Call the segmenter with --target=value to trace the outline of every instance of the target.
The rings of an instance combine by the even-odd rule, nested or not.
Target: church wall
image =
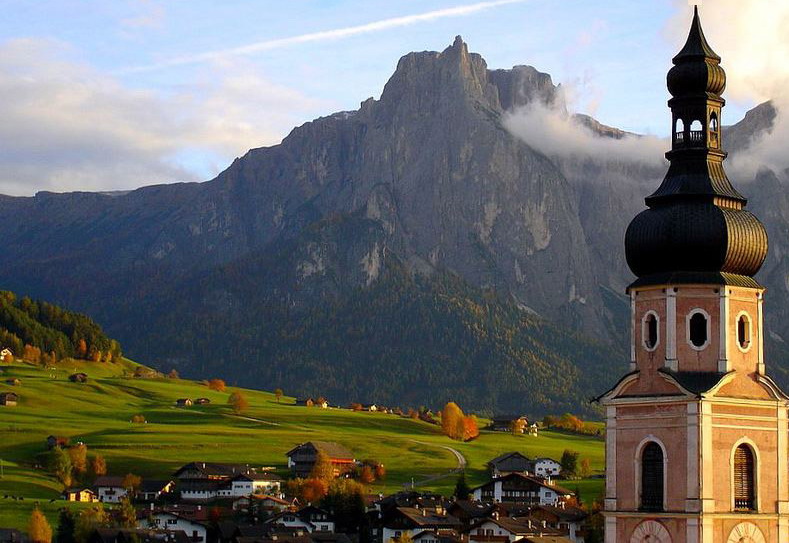
[[[727,287],[728,302],[727,355],[731,369],[750,374],[757,370],[759,363],[763,361],[762,349],[763,345],[760,333],[759,317],[761,301],[761,290]],[[747,314],[750,325],[750,341],[747,348],[743,349],[738,342],[738,317],[743,312]]]
[[[717,371],[720,348],[720,336],[715,332],[719,330],[720,316],[720,296],[717,287],[676,287],[676,348],[679,371]],[[694,309],[702,309],[709,317],[709,331],[708,344],[701,350],[694,348],[689,341],[687,326],[687,317]]]
[[[662,518],[658,515],[638,517],[620,517],[617,521],[617,534],[616,543],[626,543],[630,541],[633,533],[637,528],[640,523],[647,519],[655,520],[662,523],[671,535],[671,543],[688,543],[686,536],[686,519],[680,518]]]

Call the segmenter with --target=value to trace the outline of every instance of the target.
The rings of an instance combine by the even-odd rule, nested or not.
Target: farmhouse
[[[51,450],[57,447],[62,448],[69,446],[70,439],[67,437],[51,435],[46,438],[47,449]]]
[[[333,532],[335,528],[335,523],[331,514],[327,511],[314,506],[307,506],[296,512],[283,512],[271,518],[266,522],[292,528],[300,528],[309,533],[316,532]]]
[[[187,398],[181,398],[176,400],[175,405],[179,407],[189,407],[193,405],[193,401],[191,399]]]
[[[535,476],[547,479],[553,477],[559,476],[561,471],[561,464],[557,461],[553,459],[545,457],[541,457],[533,460],[533,467],[531,471]]]
[[[146,501],[154,501],[161,497],[164,494],[168,494],[174,491],[175,487],[175,482],[172,480],[155,480],[143,479],[143,480],[137,494],[137,498]]]
[[[86,383],[88,379],[88,377],[86,373],[79,372],[77,373],[71,374],[68,379],[72,382],[79,383]]]
[[[547,541],[569,541],[560,531],[547,526],[547,523],[537,522],[527,518],[517,518],[500,517],[495,514],[491,518],[483,520],[471,527],[468,533],[468,543],[511,543],[517,541],[536,541],[540,542]],[[550,539],[542,539],[546,537]]]
[[[492,418],[488,429],[495,431],[499,431],[508,432],[512,431],[513,423],[517,421],[521,429],[519,433],[523,433],[524,429],[529,425],[528,418],[524,415],[497,415]]]
[[[150,529],[174,531],[182,530],[189,537],[190,543],[205,543],[206,541],[208,530],[206,525],[202,523],[173,512],[165,511],[146,511],[138,516],[138,528],[143,529],[147,528]]]
[[[286,453],[288,460],[288,466],[296,477],[308,477],[314,467],[319,451],[327,455],[333,464],[335,477],[347,472],[351,470],[354,466],[356,461],[352,453],[346,448],[338,443],[318,441],[312,441],[298,445]]]
[[[4,393],[0,393],[0,406],[16,406],[19,398],[17,394],[13,392],[6,392]]]
[[[316,406],[325,409],[329,407],[328,401],[324,398],[320,397],[316,399],[310,397],[303,399],[299,399],[296,401],[296,405],[300,405],[308,407],[312,407]]]
[[[21,380],[17,378],[10,378],[5,381],[7,385],[16,386],[22,385],[21,384]]]
[[[62,494],[62,498],[67,501],[78,502],[90,502],[90,503],[99,501],[99,499],[95,492],[89,488],[76,487],[64,490]]]
[[[473,496],[475,500],[482,501],[507,502],[521,503],[531,505],[555,505],[573,496],[573,492],[536,478],[518,473],[513,473],[502,477],[496,477],[484,484],[473,489]]]
[[[174,475],[179,480],[178,487],[182,498],[188,500],[208,500],[218,498],[229,498],[247,496],[254,494],[275,493],[280,492],[281,478],[270,472],[258,472],[246,465],[194,462],[180,468]]]
[[[519,452],[508,452],[488,461],[487,466],[493,477],[500,477],[512,473],[534,474],[534,462],[524,455]]]
[[[211,403],[211,400],[208,398],[202,397],[195,400],[194,399],[194,404],[201,405],[207,405]]]
[[[412,507],[398,507],[383,524],[382,531],[382,541],[388,542],[393,538],[401,538],[405,536],[412,538],[419,533],[424,537],[423,532],[429,531],[437,535],[442,534],[453,534],[462,529],[463,525],[459,519],[447,513],[443,507],[428,509]]]
[[[123,497],[127,496],[128,490],[123,485],[123,478],[119,476],[99,476],[94,482],[94,488],[100,501],[106,503],[119,503]]]
[[[7,348],[3,348],[0,352],[0,362],[4,362],[11,361],[13,358],[13,354],[11,350]]]

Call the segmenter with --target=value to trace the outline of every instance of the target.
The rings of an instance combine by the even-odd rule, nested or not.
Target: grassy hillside
[[[170,379],[138,379],[130,377],[136,365],[128,361],[115,364],[76,362],[50,370],[18,363],[3,368],[0,392],[12,390],[21,395],[18,407],[0,407],[0,457],[4,469],[0,484],[0,526],[24,526],[36,499],[51,516],[65,503],[48,501],[58,496],[62,486],[46,472],[32,468],[35,455],[45,449],[45,438],[52,433],[87,443],[90,453],[101,453],[107,460],[109,474],[122,475],[131,472],[150,478],[168,478],[177,467],[189,461],[239,462],[259,466],[275,466],[280,474],[287,475],[285,452],[297,444],[311,439],[337,441],[349,447],[359,459],[373,458],[385,464],[388,474],[385,481],[373,484],[372,492],[393,492],[415,479],[418,488],[451,493],[457,476],[447,473],[458,465],[454,453],[442,447],[451,446],[468,460],[467,476],[471,485],[485,481],[485,462],[501,453],[515,449],[532,456],[550,456],[558,459],[565,448],[575,449],[590,459],[594,470],[603,470],[604,448],[601,440],[545,431],[538,438],[483,431],[479,439],[469,443],[457,443],[441,435],[434,425],[390,415],[335,409],[325,410],[295,406],[293,398],[283,397],[280,404],[271,393],[229,387],[225,392],[213,392],[200,382]],[[230,392],[241,390],[251,405],[243,417],[235,416],[226,404]],[[571,490],[579,487],[585,498],[595,497],[602,491],[602,479],[568,483]],[[178,397],[210,397],[211,405],[177,408],[173,404]],[[67,376],[75,370],[88,372],[89,380],[86,384],[69,383]],[[144,414],[147,424],[130,423],[132,415]],[[13,376],[21,380],[21,385],[12,387],[4,382]],[[24,502],[2,498],[6,494],[26,497]],[[418,482],[438,474],[449,474],[424,484]]]

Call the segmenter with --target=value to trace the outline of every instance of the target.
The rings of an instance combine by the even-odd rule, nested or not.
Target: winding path
[[[438,445],[411,439],[410,441],[415,443],[432,447],[438,447],[447,450],[453,454],[457,461],[457,466],[445,473],[435,474],[427,477],[419,481],[415,481],[411,483],[403,483],[404,488],[405,488],[423,485],[449,476],[463,471],[467,465],[467,461],[463,455],[457,450],[449,446],[443,445]]]

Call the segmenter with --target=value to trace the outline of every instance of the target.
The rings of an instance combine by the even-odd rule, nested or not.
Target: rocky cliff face
[[[244,319],[288,319],[314,311],[317,303],[338,304],[376,285],[394,262],[400,273],[426,281],[449,274],[478,292],[495,291],[501,302],[608,343],[621,354],[628,334],[627,305],[621,293],[631,278],[623,259],[622,241],[625,227],[663,175],[660,168],[631,162],[549,159],[509,133],[501,118],[508,111],[538,102],[564,112],[561,94],[548,75],[526,66],[493,71],[458,38],[447,50],[404,55],[379,100],[367,99],[357,111],[336,113],[296,128],[280,145],[251,150],[211,182],[148,187],[120,195],[40,193],[33,198],[0,197],[0,279],[4,287],[58,301],[94,315],[133,354],[162,365],[177,363],[194,374],[221,368],[156,332],[184,326],[183,337],[208,335],[221,344],[213,358],[230,349],[198,319],[180,319],[185,314],[226,316],[229,322],[255,291],[258,315],[245,309]],[[788,256],[782,234],[789,224],[783,181],[766,173],[742,189],[754,196],[751,209],[769,226],[773,251],[762,278],[771,288],[771,314],[789,312]],[[769,113],[761,110],[727,132],[735,147],[747,144],[749,134],[769,126]],[[269,364],[270,349],[243,347],[246,359],[232,363],[250,366]],[[624,133],[587,118],[579,120],[602,138],[621,138]],[[615,373],[627,366],[608,352],[595,351]],[[233,336],[232,341],[258,345],[259,331]],[[778,324],[773,336],[789,338],[789,325]],[[259,386],[270,384],[273,370],[261,373]],[[495,365],[497,361],[478,354],[475,363]],[[280,384],[296,388],[299,383],[286,375]],[[290,363],[287,353],[277,352],[281,363]],[[596,367],[600,360],[572,362]],[[345,337],[346,346],[359,338],[351,334]]]

